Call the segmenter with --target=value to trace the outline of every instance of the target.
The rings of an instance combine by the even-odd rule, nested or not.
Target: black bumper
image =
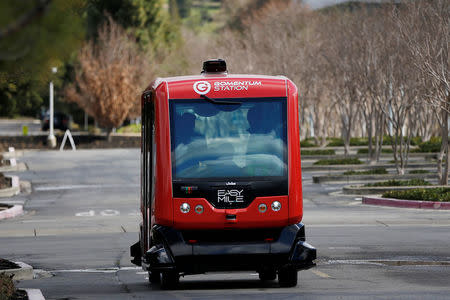
[[[304,270],[315,266],[316,249],[305,241],[305,227],[300,223],[281,228],[275,239],[267,241],[239,241],[233,240],[216,242],[198,240],[186,240],[186,234],[173,228],[157,225],[152,228],[152,246],[143,256],[142,266],[147,270],[154,271],[174,270],[185,273],[201,273],[211,271],[261,270],[268,267],[280,268],[286,266],[291,266],[298,270]]]

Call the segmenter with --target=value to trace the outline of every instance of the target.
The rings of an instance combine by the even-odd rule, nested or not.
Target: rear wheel
[[[259,271],[259,276],[260,280],[264,281],[268,281],[275,280],[276,278],[276,270],[273,268],[269,268],[271,269],[266,269]]]
[[[295,268],[291,267],[284,267],[280,269],[278,273],[278,280],[281,287],[293,287],[297,285],[298,277],[298,272]]]
[[[161,288],[164,289],[175,289],[177,286],[179,282],[179,276],[178,272],[174,271],[165,271],[161,273]]]
[[[158,272],[154,272],[150,271],[148,272],[149,278],[149,282],[153,284],[161,282],[160,281],[160,273]]]

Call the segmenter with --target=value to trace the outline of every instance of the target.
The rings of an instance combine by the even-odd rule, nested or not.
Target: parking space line
[[[322,278],[332,278],[331,276],[323,272],[316,270],[312,269],[314,270],[309,270],[313,273],[318,276]]]

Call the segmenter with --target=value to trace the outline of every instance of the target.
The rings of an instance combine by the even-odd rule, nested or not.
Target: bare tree
[[[105,127],[109,141],[112,129],[121,125],[130,112],[135,114],[139,103],[139,94],[144,88],[144,84],[150,80],[149,74],[150,70],[148,59],[138,48],[134,40],[129,37],[121,27],[110,18],[99,30],[97,40],[88,42],[80,51],[78,57],[79,63],[76,69],[76,84],[68,86],[65,91],[65,96],[68,101],[75,102],[98,122],[100,126]]]

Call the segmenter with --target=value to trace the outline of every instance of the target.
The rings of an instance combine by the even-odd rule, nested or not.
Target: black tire
[[[277,274],[275,269],[267,269],[259,271],[259,276],[260,280],[265,281],[271,281],[276,279]]]
[[[179,282],[179,276],[178,272],[172,271],[166,271],[161,273],[161,289],[169,290],[170,289],[175,289],[177,286]]]
[[[158,272],[153,272],[149,271],[148,274],[149,282],[153,284],[158,283],[160,283],[160,273]]]
[[[284,267],[279,270],[278,274],[278,278],[279,284],[282,287],[294,287],[297,285],[298,277],[298,271],[295,269],[291,267]]]

